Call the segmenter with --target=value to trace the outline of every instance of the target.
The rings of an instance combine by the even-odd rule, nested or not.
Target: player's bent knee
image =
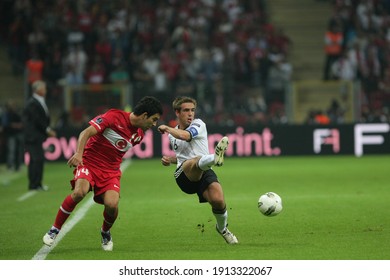
[[[216,200],[211,200],[210,203],[211,204],[213,209],[219,209],[221,210],[225,208],[226,206],[225,201],[222,199],[214,199]]]
[[[108,200],[104,201],[104,203],[105,207],[110,209],[112,210],[116,210],[118,207],[118,201],[113,201],[109,200],[107,201]]]
[[[72,195],[71,195],[73,200],[76,202],[80,202],[86,195],[86,193],[81,190],[76,188],[75,190],[74,188]]]
[[[118,208],[119,200],[119,195],[117,192],[109,190],[105,193],[104,193],[103,197],[104,205],[109,208],[113,209],[117,209]]]

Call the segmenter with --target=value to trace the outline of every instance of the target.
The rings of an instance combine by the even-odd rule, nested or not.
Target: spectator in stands
[[[378,84],[382,77],[383,70],[382,67],[380,53],[380,48],[372,42],[367,46],[366,51],[366,62],[368,71],[367,76],[363,78],[363,87],[367,93],[368,94],[375,92],[378,88]]]
[[[248,38],[247,42],[248,56],[248,61],[250,69],[251,77],[251,82],[252,86],[258,87],[259,86],[263,86],[266,79],[264,76],[264,71],[268,72],[268,68],[269,64],[267,63],[269,60],[268,52],[269,44],[264,32],[259,28]]]
[[[124,52],[122,48],[116,48],[114,51],[111,61],[111,63],[108,67],[106,66],[107,71],[111,71],[116,68],[121,64],[122,64],[125,58],[124,57]]]
[[[269,48],[268,52],[268,56],[269,60],[273,63],[277,63],[281,61],[286,57],[276,45],[271,45]]]
[[[107,37],[105,36],[100,36],[94,47],[95,54],[100,56],[107,69],[112,69],[110,68],[113,56],[112,47]]]
[[[332,64],[342,55],[344,39],[341,23],[332,23],[329,27],[327,31],[325,32],[325,36],[324,40],[325,44],[324,49],[326,58],[324,68],[324,77],[323,75],[324,80],[331,80],[331,70]]]
[[[134,89],[134,97],[135,99],[139,99],[143,97],[145,92],[150,92],[154,89],[153,88],[154,77],[149,74],[145,69],[146,68],[142,67],[144,58],[142,56],[138,56],[134,54],[132,63],[132,70],[134,71],[132,74]]]
[[[285,97],[288,88],[288,84],[291,80],[292,70],[292,64],[288,63],[284,56],[280,57],[274,61],[270,67],[267,80],[265,98],[267,106],[270,107],[273,103],[277,102],[278,103],[285,104]]]
[[[340,103],[337,100],[333,99],[329,107],[326,112],[329,118],[330,123],[335,124],[341,124],[345,122],[345,109],[341,107]]]
[[[77,24],[78,30],[82,32],[84,39],[84,45],[87,49],[91,49],[93,46],[94,39],[93,28],[93,20],[92,16],[91,11],[87,9],[87,4],[83,3],[79,5],[79,9],[77,16]]]
[[[222,72],[221,65],[223,64],[217,61],[215,56],[213,56],[210,49],[204,48],[201,53],[200,66],[198,72],[198,82],[202,83],[202,88],[203,86],[205,93],[199,95],[199,91],[197,97],[198,101],[204,101],[206,98],[209,102],[213,101],[206,93],[211,91],[213,86],[214,82],[222,77]]]
[[[265,101],[263,97],[260,92],[255,91],[250,93],[247,99],[247,104],[249,119],[252,124],[265,124],[267,120],[266,116],[267,112],[267,106]]]
[[[74,65],[67,65],[65,71],[65,75],[64,80],[66,85],[72,86],[77,85],[82,85],[84,82],[84,77],[78,73],[77,72]]]
[[[155,55],[150,47],[151,46],[146,46],[146,49],[144,53],[143,54],[144,58],[142,62],[142,66],[146,72],[146,73],[152,77],[155,77],[160,68],[160,62],[157,56]]]
[[[161,64],[158,64],[158,68],[157,71],[154,76],[154,90],[153,95],[163,102],[169,102],[170,99],[171,101],[171,93],[166,74],[163,70]]]
[[[25,25],[21,16],[17,16],[13,21],[9,27],[9,35],[8,33],[9,40],[8,45],[9,43],[8,52],[11,61],[12,71],[14,75],[19,75],[23,73],[25,62],[27,58],[27,40],[26,42],[27,34],[27,26]]]
[[[306,124],[325,125],[330,124],[330,120],[328,116],[321,110],[318,110],[314,109],[309,111],[307,118],[305,121]]]
[[[179,24],[175,27],[174,31],[173,31],[171,39],[173,46],[175,46],[181,43],[185,44],[186,45],[190,45],[193,43],[194,39],[194,31],[189,24],[188,21],[189,20],[181,19]]]
[[[382,108],[378,108],[374,110],[374,112],[372,120],[373,123],[388,123],[390,122],[389,113],[389,109],[386,107]]]
[[[347,53],[348,59],[352,65],[356,74],[356,79],[360,80],[367,76],[368,75],[368,71],[366,61],[366,52],[363,46],[357,41],[355,41],[346,51]]]
[[[124,84],[128,83],[130,79],[129,74],[125,67],[124,63],[120,64],[110,72],[109,77],[110,82],[114,83],[115,84]]]
[[[275,46],[278,51],[285,56],[289,54],[292,47],[292,41],[285,33],[283,28],[276,28],[275,31],[270,34],[270,38],[268,39],[269,43],[271,46]]]
[[[231,44],[234,63],[233,62],[234,68],[232,71],[234,71],[234,75],[236,80],[243,81],[247,81],[251,76],[251,72],[248,61],[248,52],[246,47],[243,43],[239,44],[236,44],[235,42]]]
[[[100,56],[95,56],[95,58],[91,65],[88,68],[86,72],[86,82],[89,84],[102,84],[105,82],[106,78],[106,70],[104,64],[101,59]]]
[[[337,59],[335,60],[331,66],[330,73],[330,78],[332,79],[346,81],[354,81],[356,78],[356,68],[351,60],[350,60],[348,55],[346,51],[344,51],[342,55]]]
[[[155,25],[154,27],[152,21],[152,17],[145,14],[144,15],[139,17],[139,20],[137,30],[137,36],[142,46],[152,45],[153,41],[153,37]]]
[[[196,90],[196,86],[194,80],[190,78],[190,76],[186,73],[185,68],[181,67],[179,71],[178,78],[175,84],[174,89],[174,98],[178,97],[179,96],[195,96]]]
[[[77,19],[72,19],[72,21],[70,23],[70,28],[68,32],[67,33],[67,40],[68,46],[81,45],[84,43],[85,37],[84,33],[80,30],[78,24]]]
[[[237,0],[225,0],[227,1],[223,1],[222,7],[227,14],[231,22],[235,22],[239,16],[242,12],[243,9],[242,8],[239,4]]]
[[[194,52],[190,51],[187,56],[186,59],[181,60],[180,66],[182,66],[179,68],[183,69],[186,74],[190,79],[194,80],[197,78],[197,74],[199,70],[200,66],[200,60],[196,58]]]
[[[316,110],[314,116],[314,122],[317,124],[322,125],[326,125],[330,124],[330,119],[326,113],[321,110]]]
[[[33,52],[30,59],[26,61],[27,77],[28,82],[30,86],[36,81],[42,79],[43,75],[44,63],[42,59],[41,59],[36,51],[33,51]]]
[[[177,54],[174,49],[172,49],[164,56],[160,57],[160,60],[161,66],[166,75],[168,80],[172,83],[177,77],[180,66],[178,59]]]
[[[370,0],[360,0],[356,7],[356,17],[358,25],[364,30],[366,31],[370,30],[371,26],[369,25],[373,24],[374,10],[375,9],[374,5],[374,1]]]
[[[45,75],[52,84],[56,84],[59,79],[63,78],[63,56],[64,55],[63,51],[59,42],[54,42],[53,47],[49,49],[44,63],[46,66],[44,70]]]
[[[85,52],[80,44],[76,45],[69,48],[69,52],[65,58],[64,65],[67,72],[65,73],[66,77],[69,73],[73,77],[72,81],[84,81],[84,77],[86,69],[88,58],[88,56],[86,52]]]
[[[149,74],[145,68],[143,66],[144,57],[140,56],[136,56],[138,57],[134,57],[134,68],[133,66],[134,72],[134,82],[136,83],[147,84],[152,81],[153,81],[153,76]]]
[[[39,57],[43,57],[46,55],[47,45],[47,39],[45,33],[44,33],[42,28],[38,22],[34,22],[33,25],[33,30],[29,33],[27,38],[28,42],[28,48],[30,52],[35,52]]]

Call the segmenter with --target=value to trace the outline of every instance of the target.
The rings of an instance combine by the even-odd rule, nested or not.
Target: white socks
[[[216,219],[217,223],[217,228],[222,234],[223,230],[227,227],[227,222],[228,214],[226,210],[223,214],[219,214],[214,212],[213,213]]]
[[[205,155],[200,158],[198,162],[198,165],[201,170],[205,171],[209,169],[214,165],[214,161],[215,155],[213,154],[208,154],[210,155]]]

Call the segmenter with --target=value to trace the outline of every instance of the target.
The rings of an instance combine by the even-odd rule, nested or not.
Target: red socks
[[[62,226],[70,215],[76,206],[77,205],[76,201],[75,203],[69,194],[64,200],[59,210],[58,211],[55,221],[53,225],[55,227],[60,230]]]
[[[60,230],[67,219],[73,211],[77,204],[72,198],[69,194],[64,200],[58,212],[54,223],[53,226],[59,230]],[[104,210],[103,215],[104,219],[103,221],[102,230],[106,232],[110,230],[110,229],[114,223],[118,215],[118,208],[113,216],[109,215],[106,210]]]
[[[105,232],[109,231],[112,226],[114,223],[118,215],[118,209],[117,209],[114,215],[115,216],[111,216],[105,211],[107,210],[104,210],[103,215],[104,219],[103,221],[102,230]]]

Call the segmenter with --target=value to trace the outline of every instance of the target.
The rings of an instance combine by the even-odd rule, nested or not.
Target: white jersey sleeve
[[[200,156],[209,154],[208,141],[208,137],[206,125],[201,119],[195,119],[186,129],[191,135],[191,141],[186,141],[174,138],[173,136],[169,134],[169,138],[171,146],[175,153],[177,158],[177,166],[180,166],[185,160],[193,158]]]

